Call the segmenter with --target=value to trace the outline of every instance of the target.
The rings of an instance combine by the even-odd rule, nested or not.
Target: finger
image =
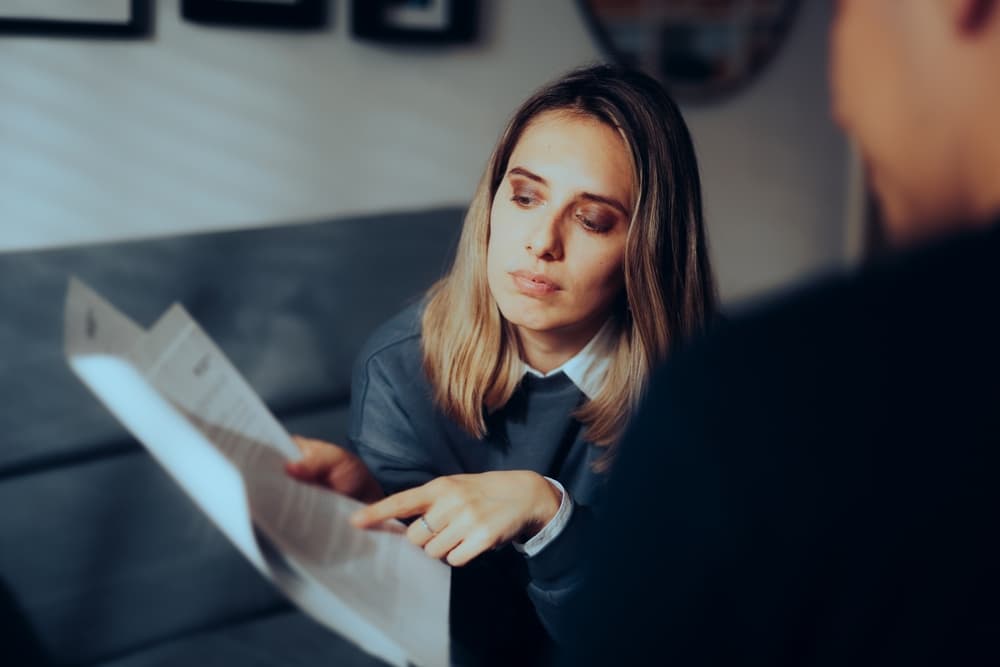
[[[423,545],[424,551],[431,557],[437,559],[443,558],[460,544],[470,534],[470,525],[462,517],[458,517],[433,536]]]
[[[407,537],[415,545],[422,547],[444,530],[452,523],[453,518],[458,512],[460,505],[456,503],[450,503],[445,499],[438,498],[428,510],[410,524],[407,531]]]
[[[302,465],[300,462],[290,462],[292,461],[284,463],[285,472],[290,476],[296,479],[304,481],[314,481],[314,475],[310,474]]]
[[[447,554],[446,560],[450,565],[458,567],[463,566],[484,552],[493,548],[497,542],[496,536],[486,527],[479,527],[466,536],[464,540]]]
[[[312,458],[306,456],[294,461],[285,461],[284,466],[287,473],[293,477],[303,481],[316,482],[328,466],[321,460],[314,456]]]
[[[311,481],[318,481],[332,468],[336,466],[348,456],[346,451],[334,444],[312,439],[292,436],[303,455],[298,461],[289,462],[286,468],[292,475],[302,479],[307,479]]]
[[[351,517],[351,521],[356,527],[367,528],[371,527],[393,518],[403,518],[422,514],[430,505],[433,501],[433,492],[428,489],[428,484],[392,495],[376,503],[358,511]]]
[[[325,457],[331,456],[335,457],[342,454],[346,451],[337,444],[311,438],[296,435],[291,438],[303,455],[309,457],[314,457],[318,456]]]
[[[322,480],[333,490],[353,496],[370,478],[370,474],[360,461],[350,461],[346,457],[335,465],[324,469]]]
[[[381,500],[385,497],[380,484],[365,464],[363,460],[351,453],[347,453],[342,460],[328,471],[325,482],[331,489],[366,503],[371,503]]]
[[[301,461],[285,462],[285,469],[291,476],[303,481],[314,482],[318,482],[324,475],[329,466],[320,461],[310,460],[299,460]]]
[[[427,543],[434,537],[435,533],[428,529],[419,516],[418,518],[409,525],[406,531],[406,536],[409,541],[417,546],[422,548]]]
[[[298,448],[300,452],[305,455],[316,449],[317,440],[298,435],[292,435],[291,438],[293,442]]]

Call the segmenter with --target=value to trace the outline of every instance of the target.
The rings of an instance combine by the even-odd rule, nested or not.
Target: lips
[[[518,291],[529,296],[545,296],[556,292],[562,289],[560,285],[551,279],[541,274],[523,270],[509,272]]]

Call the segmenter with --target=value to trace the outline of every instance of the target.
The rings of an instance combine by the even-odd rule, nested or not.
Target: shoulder
[[[419,302],[404,309],[379,326],[371,335],[363,346],[354,363],[352,377],[351,396],[352,411],[383,410],[386,405],[403,406],[412,414],[429,412],[433,410],[432,392],[423,368],[423,357],[421,339],[421,325],[424,303]]]
[[[666,402],[691,406],[694,415],[710,409],[756,421],[763,415],[775,416],[783,408],[815,412],[823,404],[876,390],[879,382],[888,387],[922,368],[935,350],[981,348],[987,336],[1000,334],[986,305],[1000,281],[1000,226],[984,231],[958,235],[939,243],[896,254],[853,271],[843,271],[767,297],[751,305],[729,310],[726,320],[673,356],[655,375],[649,392]]]
[[[852,313],[858,306],[855,298],[858,291],[857,281],[849,275],[840,274],[829,276],[804,286],[769,295],[750,304],[741,305],[728,309],[725,316],[718,318],[706,334],[684,346],[657,373],[658,378],[694,376],[703,380],[695,383],[716,387],[718,376],[752,375],[764,381],[779,361],[799,357],[811,357],[818,346],[825,347],[842,338],[853,319]]]
[[[956,234],[933,243],[900,251],[851,271],[845,271],[772,297],[721,328],[719,346],[792,359],[806,355],[814,358],[819,350],[844,350],[852,353],[875,347],[888,354],[910,343],[921,346],[961,336],[963,330],[982,320],[983,305],[990,301],[1000,278],[1000,225],[991,228]]]
[[[419,366],[421,355],[421,321],[425,303],[421,301],[407,307],[383,323],[371,334],[362,347],[356,360],[355,371],[364,371],[376,363],[385,368],[396,368],[404,372],[413,366],[415,360]]]

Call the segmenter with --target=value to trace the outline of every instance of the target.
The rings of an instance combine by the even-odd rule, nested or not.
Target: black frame
[[[354,0],[352,7],[352,32],[358,38],[382,42],[405,44],[454,44],[474,41],[478,16],[476,0],[452,0],[446,28],[437,30],[403,28],[386,23],[383,10],[396,3],[392,0]]]
[[[285,2],[268,3],[259,1],[229,0],[181,0],[181,15],[187,20],[199,23],[274,28],[303,29],[317,29],[327,26],[327,0],[297,0],[292,4]]]
[[[124,22],[91,21],[78,19],[18,18],[4,18],[0,12],[0,35],[59,37],[124,38],[139,38],[148,36],[152,30],[152,0],[128,0],[129,16]]]

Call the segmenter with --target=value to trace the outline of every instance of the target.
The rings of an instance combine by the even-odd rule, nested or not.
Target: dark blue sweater
[[[452,570],[451,629],[455,662],[477,664],[529,664],[542,661],[550,649],[549,635],[562,640],[569,632],[559,623],[577,591],[583,556],[580,549],[592,525],[594,509],[603,493],[605,476],[592,470],[592,464],[605,451],[583,440],[581,424],[570,414],[585,400],[583,393],[562,373],[546,378],[526,376],[508,404],[487,417],[488,436],[484,439],[473,438],[440,412],[433,403],[431,388],[422,367],[420,320],[422,304],[411,306],[381,326],[367,342],[354,367],[349,446],[363,459],[388,495],[417,486],[440,476],[503,470],[530,470],[559,480],[575,502],[574,514],[561,534],[532,558],[518,553],[509,545],[482,555],[466,566]]]

